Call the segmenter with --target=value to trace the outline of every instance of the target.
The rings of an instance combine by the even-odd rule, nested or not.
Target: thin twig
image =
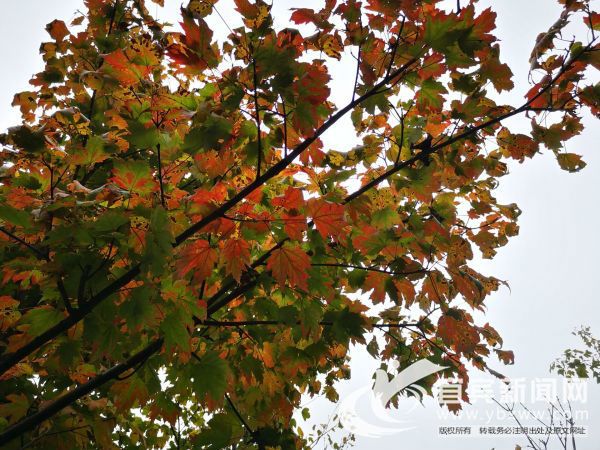
[[[65,307],[69,314],[73,314],[74,312],[74,308],[73,308],[71,303],[67,292],[61,277],[59,276],[57,280],[57,284],[58,290],[63,300]]]
[[[262,150],[261,129],[260,113],[258,97],[258,79],[256,67],[256,60],[257,59],[253,58],[252,66],[253,70],[253,76],[254,92],[253,94],[255,106],[255,118],[257,129],[257,173],[256,178],[258,179],[261,175]]]
[[[158,176],[160,188],[160,195],[161,203],[162,207],[166,210],[166,206],[164,190],[162,171],[161,154],[161,148],[160,143],[157,143],[156,147],[157,151],[158,167]]]
[[[362,41],[361,41],[358,46],[357,59],[356,70],[354,84],[353,92],[352,97],[352,101],[355,101],[357,90],[360,71],[362,45]]]
[[[406,16],[403,16],[402,21],[397,34],[396,41],[393,46],[390,61],[386,74],[388,77],[390,73],[391,72],[397,51],[400,43],[400,39],[403,31],[406,19]]]

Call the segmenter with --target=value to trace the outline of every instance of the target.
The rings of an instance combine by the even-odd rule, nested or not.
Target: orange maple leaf
[[[205,240],[199,239],[186,247],[182,252],[180,261],[178,263],[178,272],[180,276],[184,276],[194,269],[194,278],[200,282],[201,282],[209,276],[217,260],[217,254],[214,249],[210,246],[209,242]]]
[[[475,328],[464,320],[458,320],[448,315],[444,315],[439,318],[438,324],[437,335],[442,339],[445,344],[454,346],[457,352],[467,353],[473,351],[480,340],[480,337]]]
[[[290,186],[286,190],[283,196],[273,198],[272,205],[282,207],[288,210],[295,209],[299,209],[304,204],[304,200],[301,189],[295,188]]]
[[[233,238],[226,241],[224,246],[222,255],[225,266],[226,272],[232,276],[239,283],[242,271],[249,265],[250,259],[250,246],[246,240],[235,238]]]
[[[371,299],[374,304],[380,303],[384,301],[386,296],[385,285],[388,276],[380,272],[370,271],[367,276],[364,283],[364,291],[367,292],[373,290],[371,295]]]
[[[267,269],[271,271],[279,284],[283,286],[287,281],[289,285],[293,287],[297,286],[303,289],[308,289],[307,283],[308,275],[307,271],[311,264],[309,256],[301,249],[299,245],[284,245],[283,247],[274,251],[267,261]]]
[[[325,240],[329,235],[337,240],[342,234],[343,236],[345,226],[347,225],[344,219],[344,209],[343,205],[331,203],[320,199],[314,199],[309,202],[308,208],[310,217],[312,217],[318,232],[319,232]]]

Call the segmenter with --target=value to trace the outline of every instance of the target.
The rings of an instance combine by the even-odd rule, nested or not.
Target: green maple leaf
[[[208,423],[208,427],[201,432],[194,440],[195,448],[203,448],[209,450],[219,450],[230,446],[233,437],[243,433],[239,420],[232,414],[221,413],[213,416]]]
[[[417,104],[421,107],[430,108],[436,110],[441,110],[444,103],[444,98],[442,94],[446,94],[447,91],[443,84],[430,78],[422,82],[421,88],[417,94]]]
[[[160,325],[160,329],[164,337],[166,347],[171,349],[178,348],[185,352],[190,351],[190,335],[188,331],[188,327],[193,325],[193,321],[191,319],[185,312],[179,309],[168,314],[163,320]]]
[[[125,319],[129,328],[132,329],[150,322],[153,316],[152,291],[150,287],[147,284],[133,290],[127,300],[120,306],[120,312]]]
[[[229,367],[226,361],[220,358],[218,354],[214,351],[210,351],[200,356],[198,360],[193,360],[191,363],[190,371],[193,378],[192,385],[197,396],[201,399],[205,394],[209,394],[213,399],[221,399],[226,392],[227,384],[227,380],[229,373]]]
[[[14,208],[7,204],[0,204],[0,219],[12,224],[26,228],[31,227],[31,215],[29,212],[21,210]]]
[[[166,260],[171,254],[173,249],[172,244],[172,236],[169,226],[170,222],[166,211],[161,207],[156,207],[152,213],[149,228],[146,238],[146,244],[144,252],[142,256],[142,263],[145,268],[157,276],[167,269]]]
[[[37,336],[65,318],[64,314],[57,310],[48,306],[44,306],[30,310],[21,318],[21,322],[30,325],[27,331],[30,336]]]

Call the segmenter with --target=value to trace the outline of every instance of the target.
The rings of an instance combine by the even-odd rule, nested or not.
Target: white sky
[[[488,302],[487,320],[504,336],[505,348],[515,350],[516,362],[512,367],[496,366],[505,375],[516,377],[544,378],[549,376],[548,366],[566,348],[579,344],[569,333],[578,325],[590,325],[595,333],[600,336],[599,294],[600,268],[597,259],[600,254],[600,155],[597,148],[600,138],[599,124],[587,116],[583,135],[568,142],[568,151],[583,154],[588,165],[581,173],[569,174],[560,170],[550,151],[522,165],[511,165],[511,174],[504,178],[496,194],[505,203],[516,202],[523,211],[520,221],[520,234],[501,250],[493,261],[482,261],[477,268],[509,282],[512,290],[503,289]],[[69,21],[83,4],[82,0],[3,0],[0,12],[0,58],[3,64],[0,76],[0,129],[17,124],[19,119],[18,111],[10,106],[14,93],[27,89],[30,76],[43,67],[38,51],[41,42],[48,40],[44,25],[56,18]],[[501,40],[501,58],[510,65],[515,75],[515,90],[501,99],[520,105],[527,90],[528,55],[538,33],[548,29],[560,13],[556,0],[481,0],[483,6],[492,5],[498,13],[497,34]],[[410,417],[416,426],[415,430],[380,439],[359,438],[355,448],[362,449],[514,449],[515,443],[525,444],[522,438],[506,437],[487,440],[437,437],[438,426],[460,425],[454,422],[438,420],[436,406],[427,401],[427,407],[415,409]],[[590,383],[588,403],[582,406],[589,411],[589,437],[578,440],[578,450],[600,450],[600,428],[591,425],[600,423],[600,389]],[[342,395],[369,383],[378,363],[363,352],[355,352],[352,380],[339,384]],[[347,100],[350,67],[343,63],[334,72],[334,99]],[[343,123],[330,131],[325,138],[327,144],[343,151],[354,145]],[[287,9],[291,7],[319,5],[318,1],[294,2],[287,0],[274,0],[274,16],[284,21],[288,16]],[[310,403],[315,419],[325,420],[334,407],[324,399]],[[159,18],[175,21],[181,0],[166,0],[167,9],[159,12]],[[528,131],[528,119],[521,117],[512,120],[511,126]],[[511,422],[495,421],[489,425],[506,426]],[[484,411],[488,409],[475,406],[467,409]],[[227,8],[223,6],[219,9],[227,16]],[[595,0],[595,10],[599,9],[600,1]],[[479,426],[482,422],[468,422]]]

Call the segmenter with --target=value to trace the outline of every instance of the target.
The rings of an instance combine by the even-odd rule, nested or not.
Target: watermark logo
[[[403,411],[406,417],[418,404],[417,399],[421,399],[426,393],[422,387],[414,384],[419,380],[443,370],[448,367],[438,365],[426,359],[418,361],[401,371],[390,380],[386,371],[379,369],[375,372],[375,382],[373,388],[366,386],[353,392],[342,400],[339,407],[339,415],[342,425],[354,434],[369,437],[380,437],[414,429],[409,420],[392,417],[389,410],[386,406],[393,396],[403,391],[411,392],[414,396],[412,406]],[[391,361],[392,369],[397,370],[399,365],[397,361]]]
[[[450,404],[463,406],[463,379],[440,379],[433,388],[432,397],[437,399],[439,406],[446,406],[450,409],[439,408],[433,420],[447,424],[439,427],[439,434],[462,436],[468,435],[497,437],[521,434],[527,437],[543,435],[547,439],[554,435],[562,439],[588,435],[584,423],[590,420],[588,410],[571,406],[587,404],[587,380],[563,378],[537,378],[471,379],[468,388],[469,408],[450,408]],[[425,358],[400,371],[392,379],[386,371],[379,369],[374,372],[375,381],[373,387],[369,384],[344,397],[338,407],[338,416],[343,427],[355,435],[373,438],[378,438],[417,429],[413,412],[428,393],[424,388],[414,383],[447,368],[436,364]],[[397,409],[386,407],[392,398],[401,392],[413,394],[404,398]],[[398,361],[391,361],[392,371],[398,371]]]

